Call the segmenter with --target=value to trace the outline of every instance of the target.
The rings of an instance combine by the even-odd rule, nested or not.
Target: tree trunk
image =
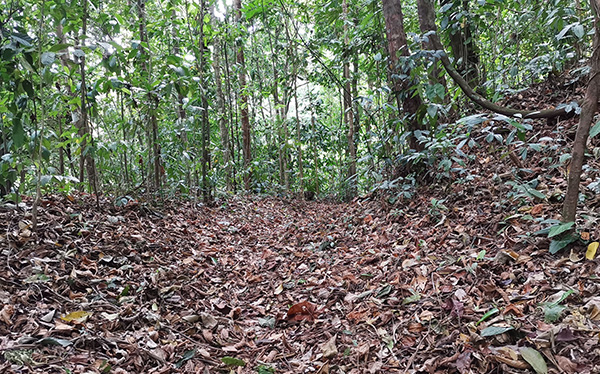
[[[480,62],[478,49],[474,42],[468,16],[461,22],[455,22],[460,26],[450,30],[449,35],[450,44],[456,63],[457,69],[471,87],[477,87],[480,83],[479,66]],[[456,9],[456,13],[464,12],[467,15],[469,11],[469,4],[468,0],[443,0],[441,5],[453,3],[453,7],[459,7],[462,9]]]
[[[418,0],[419,18],[425,30],[434,31],[429,36],[432,48],[442,52],[440,58],[445,70],[468,98],[485,109],[501,114],[521,118],[529,118],[533,119],[542,118],[553,118],[567,115],[565,107],[556,109],[536,110],[532,111],[526,110],[520,110],[504,107],[491,102],[476,92],[452,65],[437,34],[437,28],[435,24],[435,12],[431,0]]]
[[[202,159],[201,167],[202,179],[202,195],[204,204],[210,204],[211,200],[211,188],[208,177],[208,171],[210,167],[210,125],[208,117],[208,101],[206,95],[206,83],[204,79],[204,71],[205,61],[204,52],[206,48],[204,40],[204,18],[206,10],[206,5],[204,0],[200,0],[200,11],[198,15],[197,24],[199,30],[198,41],[199,50],[198,63],[198,74],[201,87],[201,105],[202,109],[201,120],[201,137]]]
[[[450,98],[447,94],[447,84],[445,76],[440,74],[442,67],[438,58],[433,58],[431,71],[428,76],[430,84],[434,85],[438,83],[444,87],[444,93],[445,93],[443,101],[446,104],[450,102]],[[423,35],[427,34],[430,30],[430,26],[427,22],[423,13],[425,9],[422,0],[418,0],[417,3],[419,20],[419,24],[420,30]],[[427,37],[427,41],[423,41],[423,48],[431,51],[436,50],[431,39]]]
[[[418,142],[414,132],[423,129],[420,119],[417,115],[422,102],[420,96],[416,93],[410,78],[401,79],[394,77],[402,74],[410,77],[410,68],[400,68],[399,64],[400,60],[398,55],[405,56],[410,56],[407,43],[407,37],[404,29],[403,20],[403,15],[401,5],[401,0],[383,0],[383,14],[385,19],[385,23],[390,61],[390,69],[392,78],[391,82],[398,107],[400,113],[405,112],[408,116],[408,122],[406,128],[409,132],[409,148],[415,150],[422,150],[423,146]]]
[[[84,139],[81,143],[80,173],[81,181],[83,181],[83,169],[87,170],[88,181],[92,190],[98,199],[99,188],[95,160],[93,156],[93,140],[89,125],[88,117],[87,98],[87,89],[85,65],[85,56],[81,56],[79,61],[80,65],[81,83],[81,113],[79,135]],[[83,0],[83,6],[82,29],[82,35],[86,37],[87,29],[87,0]]]
[[[348,16],[348,7],[347,0],[343,0],[342,5],[342,9],[344,29],[344,58],[343,70],[344,82],[343,97],[344,121],[347,131],[347,137],[349,164],[347,174],[348,188],[346,192],[346,198],[351,199],[356,196],[357,190],[356,184],[357,180],[355,130],[355,126],[353,117],[352,94],[352,86],[351,88],[352,78],[350,72],[350,65],[349,60],[351,57],[351,50],[349,41]]]
[[[160,147],[158,143],[158,121],[156,115],[156,111],[158,108],[158,97],[154,94],[148,91],[147,95],[148,105],[148,113],[149,120],[146,124],[146,131],[148,142],[148,156],[151,161],[148,170],[148,179],[149,189],[155,191],[160,190],[162,177],[161,173],[162,169],[160,159]],[[137,0],[138,24],[140,41],[148,45],[148,38],[146,30],[146,17],[145,6],[146,0]],[[141,68],[146,75],[145,79],[149,82],[151,73],[151,66],[145,61],[151,57],[141,43],[139,48],[142,55]]]
[[[237,174],[236,151],[239,153],[239,147],[236,149],[236,145],[238,144],[236,141],[234,125],[238,122],[234,120],[234,104],[235,100],[232,97],[231,72],[228,54],[227,40],[225,39],[222,51],[224,58],[225,65],[224,67],[228,104],[228,116],[230,127],[230,134],[229,138],[231,161],[232,186],[234,192],[237,192]],[[227,14],[225,18],[226,27],[229,28],[228,17]]]
[[[297,66],[293,69],[296,70],[295,74],[294,83],[294,96],[296,116],[296,123],[297,145],[297,157],[299,177],[299,195],[302,199],[304,195],[304,172],[303,163],[302,140],[302,135],[300,118],[299,111],[298,98],[297,87]]]
[[[236,60],[239,66],[240,104],[240,114],[242,126],[242,140],[243,144],[242,148],[244,161],[244,186],[246,191],[250,191],[252,174],[251,165],[252,167],[250,128],[248,105],[248,89],[246,79],[243,42],[239,40],[237,48]],[[238,27],[241,27],[241,8],[242,10],[241,0],[235,0],[236,20]]]
[[[217,106],[218,120],[223,150],[223,162],[225,169],[225,175],[226,191],[233,191],[231,168],[231,157],[228,122],[227,120],[224,95],[222,89],[220,59],[221,49],[221,40],[219,35],[216,35],[214,39],[213,58],[213,67],[215,83],[216,98]],[[214,30],[218,29],[216,19],[214,12],[211,16],[211,22]]]
[[[594,18],[593,53],[590,60],[591,66],[590,77],[583,102],[581,114],[573,146],[568,180],[567,191],[563,205],[562,218],[563,222],[575,222],[580,181],[586,146],[590,128],[597,110],[600,93],[600,0],[589,0]]]

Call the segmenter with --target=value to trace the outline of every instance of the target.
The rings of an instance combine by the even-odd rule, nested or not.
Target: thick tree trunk
[[[240,104],[240,114],[242,126],[242,147],[244,162],[244,186],[246,191],[249,191],[251,186],[252,170],[251,141],[248,105],[248,97],[245,68],[244,51],[243,43],[240,41],[237,47],[237,51],[236,60],[239,66]],[[235,0],[236,18],[236,22],[241,26],[241,8],[242,10],[241,0]]]
[[[392,85],[397,102],[398,108],[400,113],[405,112],[408,116],[407,130],[410,132],[409,141],[409,148],[415,150],[421,150],[422,146],[416,139],[415,132],[423,128],[417,115],[422,102],[420,97],[416,93],[410,78],[399,79],[395,77],[402,74],[410,77],[410,70],[406,69],[401,69],[399,65],[399,55],[404,56],[409,56],[409,52],[407,42],[407,37],[404,28],[401,0],[383,0],[383,16],[384,14],[388,46],[390,67],[392,79]]]
[[[581,175],[585,151],[590,128],[597,110],[600,93],[600,0],[590,0],[590,3],[594,17],[594,22],[593,53],[590,60],[591,65],[590,76],[585,96],[583,102],[581,114],[573,146],[568,181],[567,191],[563,205],[562,218],[564,222],[575,222]]]

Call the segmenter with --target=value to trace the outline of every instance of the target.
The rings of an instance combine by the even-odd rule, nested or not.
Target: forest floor
[[[469,151],[468,177],[422,183],[409,198],[397,198],[387,190],[344,203],[265,197],[235,197],[211,207],[168,201],[132,201],[121,208],[104,199],[99,210],[92,195],[48,195],[41,202],[38,232],[31,232],[31,199],[24,200],[22,208],[0,207],[0,373],[436,373],[600,373],[600,262],[585,259],[586,244],[600,238],[594,210],[597,203],[587,186],[595,180],[598,166],[593,157],[588,160],[583,190],[589,198],[581,209],[582,240],[553,255],[549,253],[549,238],[532,233],[549,225],[547,220],[559,218],[560,199],[566,187],[565,170],[558,161],[576,119],[552,124],[538,123],[528,140],[541,145],[519,161],[508,153],[515,150],[482,141]],[[485,139],[486,132],[473,132],[473,139]]]

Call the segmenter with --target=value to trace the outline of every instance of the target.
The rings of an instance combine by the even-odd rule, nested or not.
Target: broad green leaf
[[[41,63],[44,65],[51,65],[54,63],[56,55],[54,52],[44,52],[41,57]]]
[[[585,257],[589,260],[593,260],[595,258],[597,250],[600,244],[599,242],[593,242],[588,245]]]
[[[551,238],[561,234],[569,230],[574,226],[575,222],[566,222],[551,228],[548,235],[548,238]]]
[[[221,357],[221,361],[227,365],[229,366],[233,366],[244,367],[246,364],[243,360],[232,357],[227,356],[222,358]]]
[[[599,121],[591,128],[589,133],[589,137],[592,138],[599,134],[600,132],[600,121]]]
[[[40,178],[40,184],[41,186],[45,186],[49,184],[50,183],[52,179],[52,175],[42,175]]]
[[[73,45],[65,43],[63,44],[57,44],[53,46],[48,50],[51,52],[56,52],[64,50]]]
[[[33,46],[32,45],[33,39],[27,35],[25,34],[17,33],[13,33],[10,37],[10,38],[24,46],[29,47]]]
[[[547,374],[548,370],[547,365],[541,353],[534,349],[530,347],[523,347],[520,349],[520,353],[524,360],[530,364],[537,374]]]
[[[579,23],[578,23],[572,27],[572,30],[575,35],[578,39],[582,39],[584,35],[584,26]]]
[[[569,237],[559,240],[552,240],[549,247],[549,253],[554,254],[566,247],[568,244],[572,243],[577,239],[571,236],[567,236]]]
[[[546,305],[544,308],[544,318],[545,322],[550,323],[557,321],[560,317],[562,313],[566,308],[565,306],[556,304],[552,304],[550,305]]]
[[[427,112],[430,117],[433,118],[436,116],[438,109],[436,105],[429,105],[427,108]]]
[[[13,121],[13,141],[16,148],[20,148],[24,144],[25,140],[25,135],[21,120],[17,118]]]
[[[480,334],[483,337],[495,336],[496,335],[502,334],[508,331],[514,330],[515,329],[511,326],[491,326],[482,330]]]

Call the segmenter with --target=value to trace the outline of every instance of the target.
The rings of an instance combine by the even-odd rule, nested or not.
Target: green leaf
[[[575,222],[566,222],[552,227],[549,232],[548,237],[549,238],[551,238],[559,235],[569,230],[574,226]]]
[[[13,33],[13,34],[9,36],[15,41],[26,47],[31,47],[32,45],[33,39],[27,35],[25,34],[17,33]]]
[[[221,361],[227,365],[229,366],[233,366],[244,367],[246,364],[243,360],[228,356],[221,358]]]
[[[572,27],[572,30],[575,35],[578,39],[582,39],[584,35],[584,26],[578,23]]]
[[[404,305],[409,304],[415,302],[417,302],[421,297],[420,293],[416,292],[413,291],[413,294],[410,296],[405,298],[402,303]]]
[[[261,365],[257,367],[257,374],[273,374],[275,373],[275,369],[269,366],[263,365]]]
[[[553,304],[551,305],[546,305],[544,308],[544,318],[545,322],[550,323],[557,321],[560,317],[562,313],[566,308],[566,307],[562,305]]]
[[[508,331],[514,330],[515,329],[511,326],[491,326],[482,330],[480,334],[483,337],[495,336],[496,335],[502,334]]]
[[[20,148],[24,144],[25,140],[25,135],[21,120],[17,118],[13,121],[13,141],[16,148]]]
[[[41,63],[44,65],[51,65],[53,64],[55,60],[55,56],[56,56],[54,52],[44,52],[41,57]]]
[[[427,112],[429,116],[429,117],[434,118],[436,116],[438,108],[434,105],[429,105],[427,108]]]
[[[180,368],[184,363],[194,357],[196,353],[196,352],[195,348],[194,350],[190,350],[185,352],[182,357],[175,365],[176,368]]]
[[[53,46],[48,50],[51,52],[56,52],[64,50],[71,46],[72,46],[72,44],[62,43],[61,44],[57,44]]]
[[[70,340],[63,339],[50,337],[46,337],[36,341],[37,344],[44,345],[54,345],[58,346],[65,347],[69,346],[73,344]]]
[[[575,241],[577,239],[569,235],[569,237],[559,240],[552,240],[549,247],[549,253],[554,254],[566,247],[569,244]]]
[[[42,175],[40,178],[40,184],[41,186],[45,186],[49,184],[50,183],[52,179],[52,175]]]
[[[520,349],[520,353],[524,360],[530,364],[537,374],[547,374],[548,370],[547,365],[541,353],[534,349],[530,347],[523,347]]]
[[[499,310],[498,308],[494,308],[485,313],[482,317],[476,324],[477,325],[484,321],[491,316],[499,312]]]
[[[600,132],[600,121],[599,121],[591,128],[589,133],[589,137],[592,138],[599,134]]]

